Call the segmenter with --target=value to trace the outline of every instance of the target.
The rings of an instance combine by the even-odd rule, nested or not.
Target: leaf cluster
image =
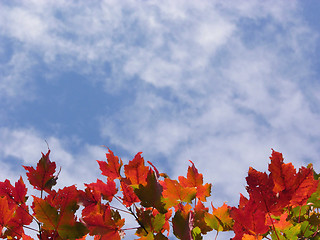
[[[232,238],[236,240],[245,239],[320,239],[319,220],[320,196],[319,175],[315,173],[311,165],[301,168],[297,171],[291,163],[285,163],[282,154],[273,150],[270,158],[269,173],[261,172],[249,167],[247,182],[248,199],[240,194],[239,207],[232,207],[224,203],[221,207],[206,206],[207,198],[211,196],[211,183],[203,183],[203,176],[191,161],[186,176],[179,176],[177,180],[169,178],[167,174],[159,172],[151,162],[146,163],[140,152],[126,164],[108,148],[105,161],[97,161],[103,177],[95,182],[84,184],[85,188],[81,190],[74,185],[65,187],[61,189],[54,189],[59,175],[56,170],[56,164],[49,159],[50,151],[43,155],[35,168],[31,166],[24,166],[29,183],[38,191],[38,195],[27,196],[27,188],[21,176],[13,187],[8,179],[0,183],[0,237],[10,239],[33,239],[25,234],[25,229],[30,229],[36,232],[39,239],[84,239],[88,236],[92,236],[96,239],[107,240],[112,239],[119,240],[125,237],[127,231],[135,231],[136,239],[147,240],[165,240],[172,236],[185,240],[201,240],[208,232],[216,230],[216,239],[220,231],[232,231],[236,235]],[[130,216],[135,220],[136,226],[127,228],[126,221]],[[32,223],[36,223],[37,228],[30,227]]]

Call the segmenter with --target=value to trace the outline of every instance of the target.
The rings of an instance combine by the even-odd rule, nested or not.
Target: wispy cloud
[[[319,123],[318,94],[320,86],[309,77],[314,73],[308,59],[319,35],[307,26],[300,11],[298,2],[276,1],[267,2],[251,1],[236,4],[232,1],[205,1],[195,3],[191,1],[140,2],[124,1],[112,1],[81,3],[62,1],[46,2],[32,1],[27,3],[1,4],[0,25],[2,38],[6,38],[6,43],[12,50],[1,63],[2,78],[0,82],[0,93],[7,102],[4,109],[16,101],[17,96],[36,101],[47,99],[37,87],[40,81],[55,82],[63,87],[63,81],[70,81],[67,77],[63,78],[63,72],[77,72],[84,80],[103,88],[109,100],[116,95],[118,99],[127,99],[125,103],[107,102],[104,110],[99,109],[95,117],[100,119],[100,125],[96,126],[103,139],[132,155],[141,150],[149,160],[154,160],[173,175],[180,175],[185,171],[188,159],[192,159],[206,176],[208,181],[213,181],[222,198],[234,199],[243,188],[246,171],[250,165],[266,169],[270,147],[283,152],[288,160],[298,164],[304,161],[315,161],[319,153]],[[42,130],[33,125],[31,129],[10,127],[1,129],[3,144],[0,150],[5,157],[10,155],[24,160],[27,155],[32,159],[43,149]],[[63,138],[74,142],[70,136],[50,136],[51,148],[57,148],[57,157],[70,175],[65,177],[65,181],[72,182],[70,176],[85,175],[89,155],[103,152],[88,143],[82,152],[84,157],[64,147]],[[84,166],[73,174],[71,166],[79,162]],[[41,69],[41,79],[37,78],[37,69]],[[22,150],[12,153],[19,145]],[[84,126],[91,124],[83,121]]]

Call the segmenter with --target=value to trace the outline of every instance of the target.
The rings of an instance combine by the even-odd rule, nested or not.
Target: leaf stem
[[[125,213],[130,214],[132,213],[129,211],[128,211],[112,206],[109,207]]]
[[[118,198],[120,197],[114,196],[127,210],[132,214],[130,215],[133,215],[135,219],[138,223],[144,230],[146,233],[147,235],[148,233],[148,232],[143,224],[138,218],[131,208],[131,207],[124,206],[126,205]]]

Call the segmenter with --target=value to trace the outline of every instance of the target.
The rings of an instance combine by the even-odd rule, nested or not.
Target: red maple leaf
[[[88,187],[84,190],[86,191],[79,190],[79,203],[80,203],[85,207],[82,211],[82,216],[84,216],[88,215],[92,212],[96,211],[96,209],[98,205],[101,201],[101,193],[94,190],[94,189]]]
[[[272,150],[271,163],[269,164],[270,178],[273,182],[273,192],[279,196],[278,203],[284,206],[289,204],[294,207],[300,205],[304,205],[310,197],[312,193],[316,190],[319,181],[315,180],[313,175],[313,171],[312,167],[307,168],[301,167],[298,172],[290,162],[285,164],[281,153]]]
[[[29,225],[32,221],[33,219],[29,212],[28,206],[24,203],[19,205],[18,206],[14,214],[10,220],[7,225],[7,228],[4,234],[6,237],[11,236],[13,237],[14,236],[18,237],[24,234],[24,226],[25,226]]]
[[[33,167],[25,166],[23,166],[27,172],[28,179],[30,183],[35,189],[47,192],[47,193],[51,193],[51,189],[56,183],[57,177],[53,175],[55,172],[56,166],[55,162],[51,162],[49,158],[50,151],[49,149],[47,153],[45,156],[42,152],[42,157],[39,161],[35,170]]]
[[[16,207],[17,208],[12,217],[10,221],[8,222],[6,231],[4,232],[4,236],[19,236],[24,233],[23,226],[28,225],[32,222],[32,217],[29,213],[28,207],[25,203],[27,199],[26,192],[27,194],[27,189],[21,177],[15,184],[15,186],[12,186],[9,180],[5,180],[5,182],[0,182],[0,196],[6,197],[10,209]]]
[[[116,155],[115,157],[113,153],[109,148],[108,151],[110,153],[106,153],[107,162],[105,161],[101,161],[97,160],[98,163],[101,171],[102,171],[102,175],[106,176],[111,180],[117,179],[121,178],[120,171],[123,164],[121,159],[119,159]]]
[[[290,203],[293,207],[305,205],[310,197],[316,190],[319,183],[319,180],[315,180],[313,174],[313,170],[314,169],[310,168],[301,167],[298,173],[297,174],[296,185],[294,189],[293,187],[293,193],[291,198]]]
[[[124,166],[124,170],[126,177],[130,180],[132,185],[137,185],[141,184],[144,185],[147,183],[146,180],[148,174],[149,168],[150,167],[145,166],[143,157],[141,157],[141,152],[137,153],[133,160],[130,161],[129,164]]]
[[[102,205],[99,212],[93,212],[92,214],[83,217],[83,220],[88,228],[90,232],[88,233],[92,236],[96,235],[100,235],[101,236],[100,240],[110,240],[108,239],[120,240],[120,235],[119,233],[123,225],[125,220],[120,218],[120,215],[116,212],[110,209],[111,208],[107,205]]]
[[[27,199],[26,195],[27,193],[27,189],[23,181],[22,177],[20,177],[20,179],[15,183],[15,187],[13,187],[8,179],[7,178],[4,182],[0,182],[0,196],[7,196],[10,205],[18,205],[22,203],[25,203]]]
[[[250,167],[248,173],[248,177],[246,178],[248,186],[246,188],[250,196],[250,199],[254,199],[254,200],[260,209],[267,213],[274,213],[278,211],[283,208],[283,204],[279,204],[279,199],[275,193],[274,194],[273,189],[274,185],[272,180],[266,173],[260,172]]]
[[[244,234],[247,234],[257,236],[261,236],[269,231],[269,227],[265,224],[266,220],[266,215],[264,211],[258,207],[254,200],[250,199],[243,208],[239,208],[232,207],[230,212],[230,216],[234,219],[234,223],[233,230],[235,234],[234,240],[241,240]]]
[[[282,154],[273,150],[270,159],[271,159],[271,163],[269,165],[268,170],[270,171],[270,175],[272,178],[274,185],[273,190],[276,194],[286,189],[290,189],[291,187],[295,185],[296,177],[296,170],[292,164],[293,163],[288,163],[286,164],[282,161],[284,161]]]
[[[133,203],[138,202],[140,202],[140,200],[135,193],[133,187],[125,183],[125,181],[121,181],[121,189],[123,193],[123,197],[122,198],[124,204],[128,207],[130,207]]]
[[[88,187],[101,194],[103,198],[103,199],[107,200],[111,202],[114,196],[117,192],[117,190],[115,182],[109,179],[108,179],[107,183],[105,183],[102,181],[98,179],[96,183],[84,184]]]

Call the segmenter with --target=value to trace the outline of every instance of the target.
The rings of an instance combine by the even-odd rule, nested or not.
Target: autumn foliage
[[[58,179],[56,164],[49,159],[50,149],[38,162],[36,168],[29,166],[24,166],[28,180],[35,190],[40,193],[27,197],[27,189],[22,177],[13,186],[8,179],[0,183],[0,228],[1,238],[14,239],[33,239],[25,234],[26,229],[35,231],[39,239],[85,239],[89,235],[101,240],[120,239],[125,238],[126,231],[135,231],[136,239],[147,240],[175,239],[194,240],[202,239],[209,231],[216,231],[216,239],[220,231],[234,231],[234,240],[273,239],[320,239],[320,220],[319,216],[320,200],[319,176],[315,173],[311,164],[306,167],[302,167],[297,171],[291,163],[285,163],[282,154],[273,150],[270,158],[269,173],[261,172],[249,167],[246,189],[249,197],[240,196],[238,207],[231,207],[224,203],[221,207],[207,206],[207,199],[211,194],[211,184],[203,182],[203,176],[191,161],[186,176],[179,176],[177,180],[169,178],[166,173],[160,173],[152,163],[146,162],[139,152],[127,165],[109,149],[106,155],[106,161],[97,161],[103,176],[95,182],[84,184],[84,190],[77,189],[75,185],[67,186],[62,189],[54,189]],[[131,216],[135,221],[137,226],[128,228],[125,219]]]

